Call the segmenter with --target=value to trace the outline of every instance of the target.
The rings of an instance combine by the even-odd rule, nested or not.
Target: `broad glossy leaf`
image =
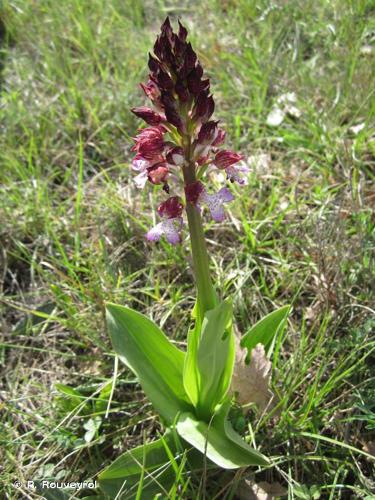
[[[274,337],[284,326],[291,307],[287,305],[276,310],[267,315],[252,327],[241,339],[241,346],[247,348],[249,352],[258,344],[260,343],[267,347],[269,346]]]
[[[268,465],[269,463],[266,457],[255,450],[242,440],[240,436],[236,434],[227,418],[227,414],[229,405],[223,405],[219,413],[216,414],[212,420],[211,425],[199,420],[191,413],[185,413],[181,414],[177,422],[176,429],[181,437],[208,457],[213,462],[219,466],[226,469],[232,469],[254,465]]]
[[[174,420],[178,412],[187,411],[191,406],[183,385],[183,370],[185,354],[174,346],[157,326],[149,319],[140,313],[128,308],[113,304],[107,304],[107,322],[114,349],[121,359],[137,376],[144,391],[159,413],[171,424]]]
[[[223,301],[216,307],[205,314],[202,324],[202,328],[197,350],[197,367],[199,374],[200,385],[199,388],[199,409],[201,413],[210,416],[213,414],[215,408],[222,400],[227,392],[230,384],[233,368],[235,351],[234,340],[231,326],[232,316],[232,306],[230,302]]]
[[[130,450],[126,452],[119,457],[98,476],[100,488],[112,499],[116,498],[129,500],[136,497],[138,487],[143,471],[142,498],[146,499],[151,498],[158,493],[168,491],[171,487],[175,479],[175,473],[169,459],[167,448],[172,454],[177,454],[177,448],[172,432],[167,432],[163,437],[157,440]],[[117,496],[121,490],[120,496]]]

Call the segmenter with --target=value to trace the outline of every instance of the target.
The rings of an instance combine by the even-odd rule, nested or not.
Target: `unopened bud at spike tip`
[[[150,108],[143,106],[139,107],[136,107],[131,109],[132,113],[133,113],[138,117],[142,119],[148,124],[152,126],[158,125],[163,121],[163,117],[161,115]]]

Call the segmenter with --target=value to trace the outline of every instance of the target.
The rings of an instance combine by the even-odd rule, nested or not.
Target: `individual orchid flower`
[[[217,222],[222,222],[225,218],[225,213],[224,209],[223,204],[234,200],[234,196],[228,188],[223,187],[216,193],[210,194],[204,190],[200,195],[198,199],[198,204],[204,203],[208,208],[213,220]]]
[[[162,156],[155,156],[152,160],[148,160],[144,158],[139,154],[137,154],[132,163],[132,169],[140,173],[133,179],[137,187],[143,189],[145,186],[148,180],[153,184],[164,184],[164,189],[167,184],[165,183],[169,173],[169,170],[167,164]]]
[[[199,207],[203,204],[207,206],[214,221],[221,222],[225,219],[225,214],[223,204],[234,200],[234,196],[228,188],[223,187],[216,193],[209,194],[201,182],[198,181],[189,185],[185,189],[186,197],[189,202],[194,204]]]
[[[243,156],[237,153],[227,150],[223,150],[218,152],[215,156],[214,163],[219,169],[224,170],[226,174],[228,179],[232,182],[236,182],[242,185],[246,184],[247,182],[246,174],[248,174],[250,170],[242,161],[243,160]],[[235,165],[240,162],[241,164]]]
[[[151,160],[158,156],[163,152],[165,144],[163,134],[165,133],[165,129],[159,125],[157,126],[149,127],[142,130],[139,135],[135,139],[136,143],[133,148],[134,152],[135,151],[145,159]]]
[[[178,197],[171,197],[159,205],[158,210],[159,215],[163,218],[163,220],[146,233],[146,238],[150,241],[159,241],[164,234],[168,242],[175,245],[181,241],[180,233],[183,222],[181,215],[183,210],[183,206]]]

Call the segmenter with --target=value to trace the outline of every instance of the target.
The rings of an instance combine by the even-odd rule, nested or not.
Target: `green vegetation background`
[[[369,0],[296,1],[268,0],[145,1],[125,0],[6,0],[0,6],[0,157],[1,329],[0,360],[2,376],[0,391],[1,487],[6,498],[36,498],[31,490],[12,488],[13,479],[87,480],[123,451],[153,437],[161,426],[131,373],[120,365],[112,401],[107,414],[114,364],[103,317],[103,303],[107,300],[126,304],[150,315],[180,346],[184,346],[194,294],[187,238],[180,247],[146,244],[143,234],[153,221],[158,200],[157,189],[135,190],[129,165],[132,138],[141,124],[128,109],[145,101],[137,84],[146,78],[147,53],[165,16],[181,17],[211,81],[217,105],[216,115],[228,131],[228,145],[245,154],[252,168],[248,187],[232,189],[238,196],[229,208],[226,222],[206,227],[215,278],[222,295],[234,295],[237,326],[243,333],[266,312],[295,301],[286,337],[274,361],[272,385],[278,407],[270,416],[251,413],[249,419],[260,451],[275,458],[276,466],[264,472],[253,470],[234,475],[209,473],[205,480],[180,478],[177,487],[186,487],[185,498],[234,498],[241,479],[255,475],[255,481],[279,482],[289,489],[289,498],[374,498],[375,396],[374,369],[374,210],[375,203],[374,82],[375,3]],[[282,95],[294,93],[296,109],[275,127],[266,122]]]

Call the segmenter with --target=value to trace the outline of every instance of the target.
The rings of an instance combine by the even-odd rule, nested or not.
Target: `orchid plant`
[[[211,466],[233,469],[252,465],[266,466],[270,461],[233,430],[229,414],[236,395],[231,386],[236,352],[231,299],[219,297],[212,282],[201,214],[206,208],[214,220],[219,222],[225,219],[224,205],[235,198],[227,185],[215,192],[210,184],[216,171],[224,172],[229,183],[245,184],[248,167],[244,164],[242,155],[224,148],[225,132],[212,117],[215,106],[208,79],[187,37],[187,29],[180,23],[176,34],[167,17],[148,60],[149,81],[140,85],[153,107],[136,107],[131,111],[148,124],[135,138],[133,168],[137,172],[133,182],[141,189],[149,183],[159,186],[162,199],[157,210],[160,221],[145,234],[148,241],[159,241],[162,237],[174,246],[183,240],[184,214],[188,222],[197,294],[196,304],[192,313],[192,325],[188,333],[187,352],[178,349],[150,319],[132,309],[111,303],[107,304],[108,327],[114,349],[119,357],[136,375],[144,391],[159,414],[166,429],[165,434],[155,441],[126,452],[99,475],[101,489],[112,498],[135,498],[142,482],[142,494],[149,498],[162,487],[167,490],[185,465],[191,470]],[[251,350],[261,343],[268,349],[285,322],[289,308],[283,307],[266,316],[241,338],[240,344],[251,360]]]

